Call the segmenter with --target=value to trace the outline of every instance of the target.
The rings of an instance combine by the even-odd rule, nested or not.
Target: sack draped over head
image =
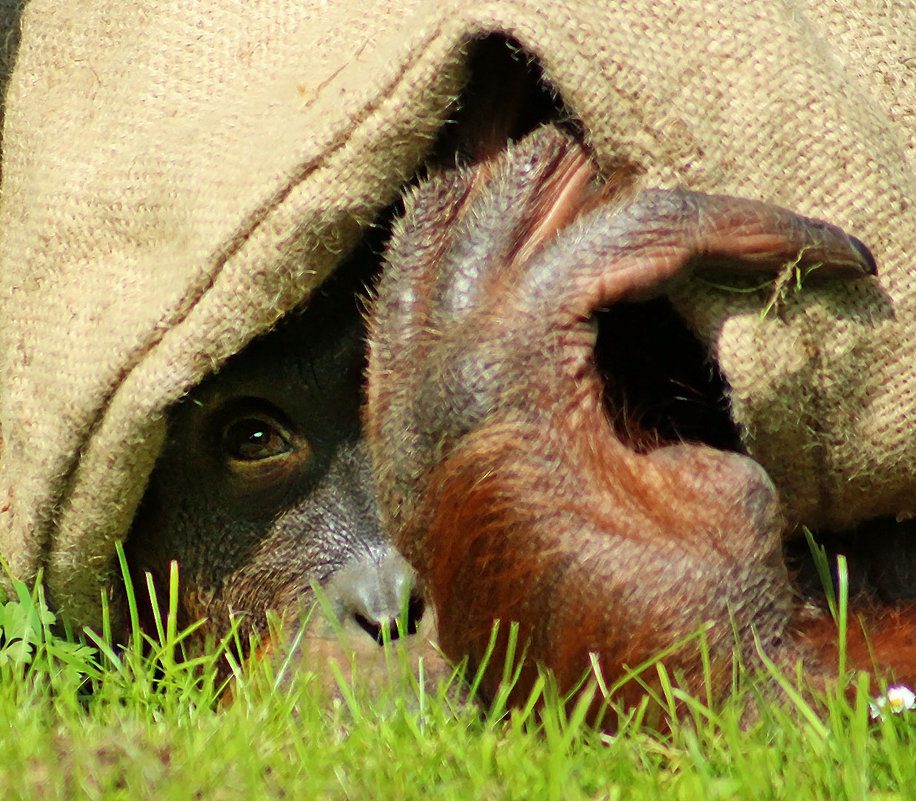
[[[634,164],[649,183],[765,199],[841,226],[871,246],[881,276],[840,286],[787,287],[767,315],[767,290],[743,294],[694,283],[677,290],[675,306],[711,349],[731,387],[731,406],[750,453],[763,463],[781,491],[790,519],[816,526],[847,526],[867,517],[916,513],[916,434],[910,422],[916,405],[916,278],[910,264],[916,251],[916,13],[908,0],[880,4],[847,0],[711,0],[583,2],[401,0],[385,3],[314,0],[212,0],[182,3],[32,0],[21,15],[21,44],[6,96],[0,236],[0,415],[4,447],[0,469],[0,550],[14,575],[29,580],[41,570],[52,601],[82,623],[99,623],[101,591],[110,584],[116,543],[125,537],[163,439],[166,410],[203,376],[306,298],[420,164],[462,85],[470,42],[488,34],[503,34],[540,63],[547,79],[578,118],[602,166]]]

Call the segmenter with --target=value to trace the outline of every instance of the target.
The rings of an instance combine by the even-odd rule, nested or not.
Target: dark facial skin
[[[169,561],[179,562],[181,626],[206,618],[205,634],[221,636],[229,629],[230,613],[243,618],[242,632],[265,632],[268,609],[295,623],[314,603],[313,583],[321,586],[326,600],[345,630],[352,629],[373,646],[385,627],[394,638],[400,633],[414,634],[424,611],[414,572],[393,547],[381,529],[366,446],[361,439],[360,410],[365,346],[362,321],[353,286],[337,281],[319,291],[305,313],[291,316],[276,330],[258,340],[192,392],[173,412],[168,438],[125,546],[135,585],[145,587],[144,572],[153,575],[160,600],[167,596]]]
[[[595,363],[596,315],[624,304],[654,302],[675,284],[696,274],[740,274],[759,282],[799,258],[799,266],[819,264],[818,276],[851,280],[875,271],[868,249],[833,226],[757,202],[685,192],[637,191],[627,178],[601,183],[583,145],[547,126],[504,151],[494,150],[472,166],[438,172],[412,190],[388,247],[370,322],[370,362],[364,379],[361,322],[350,289],[326,288],[306,312],[252,345],[175,409],[168,439],[127,545],[135,583],[149,570],[163,598],[170,559],[180,562],[182,624],[206,617],[210,634],[225,632],[231,613],[242,614],[248,630],[264,631],[267,609],[294,620],[313,602],[312,583],[321,584],[337,616],[371,643],[406,608],[402,632],[416,629],[424,607],[413,573],[391,544],[390,537],[415,566],[437,609],[442,647],[451,658],[482,662],[495,621],[517,621],[529,657],[512,697],[525,700],[539,663],[552,668],[563,691],[576,685],[595,653],[607,685],[681,640],[690,640],[665,660],[694,692],[705,682],[695,634],[705,625],[714,691],[730,686],[735,630],[745,665],[759,664],[754,637],[781,666],[803,659],[815,675],[836,675],[817,626],[802,620],[783,557],[784,522],[770,478],[751,458],[705,444],[680,441],[679,431],[643,430],[624,413],[618,369]],[[491,695],[502,673],[506,636],[502,636],[482,686]],[[632,682],[617,697],[634,702],[644,691]],[[359,423],[363,380],[368,398]]]
[[[440,642],[447,655],[482,661],[494,621],[517,621],[528,659],[514,698],[523,701],[534,682],[537,662],[552,668],[563,691],[575,687],[595,653],[608,686],[680,640],[690,640],[665,660],[697,692],[704,680],[695,634],[705,624],[714,690],[725,692],[730,684],[735,629],[745,663],[758,664],[755,635],[770,656],[786,666],[809,653],[790,631],[794,600],[781,550],[785,525],[773,486],[761,467],[745,456],[696,444],[623,434],[606,405],[613,398],[594,362],[595,311],[654,298],[693,273],[746,274],[763,281],[791,263],[820,264],[823,276],[856,278],[875,271],[868,249],[838,229],[761,203],[685,192],[637,191],[625,181],[601,183],[585,148],[553,127],[543,127],[489,161],[435,175],[412,192],[391,240],[371,316],[367,424],[385,523],[428,587],[438,613]],[[503,638],[483,684],[493,694],[502,671]],[[632,682],[617,697],[635,701],[644,691]]]

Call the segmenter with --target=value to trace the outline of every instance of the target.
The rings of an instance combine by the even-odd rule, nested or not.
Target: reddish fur
[[[859,277],[873,268],[862,247],[837,229],[760,203],[685,193],[635,192],[598,183],[585,149],[551,129],[542,129],[492,163],[439,176],[418,188],[393,239],[372,320],[366,424],[387,525],[430,589],[439,615],[441,644],[449,655],[482,660],[495,619],[505,627],[483,687],[492,694],[501,675],[506,623],[516,620],[528,658],[514,697],[523,698],[533,682],[535,662],[550,666],[564,690],[576,685],[594,652],[609,685],[636,665],[696,633],[705,623],[715,693],[728,690],[735,639],[745,664],[759,664],[755,637],[769,656],[784,666],[804,657],[816,676],[832,672],[822,628],[791,629],[792,594],[780,547],[785,527],[771,483],[750,459],[696,444],[637,451],[632,443],[618,439],[603,403],[603,384],[593,362],[592,311],[622,300],[650,298],[692,271],[726,257],[731,271],[770,274],[796,259],[825,263],[822,274]],[[694,691],[701,688],[702,667],[695,639],[665,659]],[[631,702],[640,690],[630,685],[618,697]]]
[[[873,689],[878,690],[881,682],[903,683],[916,688],[916,602],[882,603],[874,599],[862,598],[850,604],[845,649],[847,665],[850,669],[869,672],[873,678]],[[836,623],[826,610],[820,609],[797,623],[795,629],[799,638],[817,654],[820,662],[828,669],[837,667],[839,660],[839,633]]]

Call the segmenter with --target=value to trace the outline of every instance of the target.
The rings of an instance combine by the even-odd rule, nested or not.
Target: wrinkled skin
[[[221,637],[229,630],[231,615],[241,619],[241,642],[251,633],[266,634],[268,609],[278,613],[291,633],[317,600],[312,587],[321,586],[325,609],[337,617],[338,630],[318,611],[312,616],[305,640],[317,663],[336,653],[337,633],[342,633],[346,646],[374,656],[384,628],[392,638],[418,633],[428,660],[442,660],[425,646],[433,628],[413,571],[381,530],[366,447],[361,438],[359,413],[364,355],[363,325],[353,282],[338,280],[321,289],[303,314],[291,316],[272,332],[256,341],[200,386],[173,411],[166,443],[125,546],[134,584],[145,589],[145,573],[152,575],[164,614],[170,560],[179,562],[179,622],[182,627],[206,617],[202,635]],[[153,632],[151,605],[144,613],[145,628]]]
[[[168,440],[127,545],[135,580],[150,570],[162,595],[170,559],[180,561],[182,623],[208,617],[210,632],[225,632],[231,612],[243,615],[249,629],[263,632],[268,608],[294,620],[313,600],[312,584],[322,584],[335,614],[373,648],[379,632],[406,609],[401,631],[430,625],[413,572],[392,547],[389,534],[418,571],[439,615],[441,644],[452,658],[482,662],[495,621],[517,621],[527,660],[513,698],[525,698],[538,663],[552,667],[563,690],[576,685],[594,653],[609,686],[633,667],[673,647],[665,661],[692,691],[703,681],[697,634],[704,627],[714,689],[730,686],[735,630],[744,663],[759,664],[754,638],[784,667],[802,658],[813,672],[833,670],[824,648],[836,639],[819,616],[800,615],[783,558],[784,523],[773,486],[760,466],[740,454],[645,429],[627,418],[615,378],[595,365],[596,313],[622,303],[648,303],[693,274],[747,274],[756,282],[792,264],[823,264],[816,275],[851,280],[875,271],[866,247],[832,226],[756,202],[684,192],[638,191],[624,178],[601,183],[583,146],[549,126],[502,152],[496,147],[474,165],[435,174],[408,194],[404,216],[394,229],[370,319],[370,355],[362,433],[358,417],[362,363],[361,331],[350,288],[328,289],[305,313],[251,346],[175,409]],[[502,672],[506,625],[482,687],[492,695]],[[327,637],[312,638],[319,659],[334,653]],[[644,691],[631,682],[616,697],[632,702]]]
[[[600,183],[585,148],[552,127],[543,127],[492,160],[435,175],[412,192],[391,240],[371,317],[366,427],[376,469],[384,522],[429,589],[438,614],[441,646],[453,659],[469,655],[473,666],[483,660],[494,621],[516,621],[528,658],[514,697],[521,701],[533,685],[535,663],[550,666],[564,691],[576,686],[594,653],[609,686],[633,667],[682,642],[665,660],[690,690],[700,690],[703,679],[696,634],[704,626],[715,691],[727,691],[731,678],[735,630],[744,662],[759,665],[754,639],[781,665],[812,656],[790,629],[794,603],[782,552],[784,522],[773,486],[762,468],[745,456],[697,444],[624,437],[611,422],[604,379],[594,365],[595,312],[622,302],[650,300],[691,275],[718,272],[772,277],[789,264],[816,265],[829,278],[856,278],[875,272],[867,248],[836,228],[762,203],[676,191],[634,190],[625,180]],[[492,694],[501,675],[506,626],[483,685]],[[634,701],[644,690],[630,682],[617,697]]]

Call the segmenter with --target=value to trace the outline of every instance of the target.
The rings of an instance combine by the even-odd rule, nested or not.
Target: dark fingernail
[[[877,267],[875,259],[867,246],[857,238],[849,236],[850,243],[852,247],[858,254],[865,268],[866,273],[873,276],[877,275]]]

